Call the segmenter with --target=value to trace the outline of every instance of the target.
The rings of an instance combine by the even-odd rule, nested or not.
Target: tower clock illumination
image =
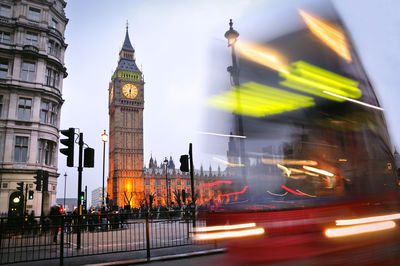
[[[124,41],[121,49],[119,55],[118,65],[113,74],[109,86],[110,95],[109,108],[109,170],[107,184],[107,194],[113,205],[121,207],[130,206],[133,208],[139,208],[144,199],[143,170],[143,121],[144,99],[144,82],[141,70],[137,67],[135,57],[135,50],[130,41],[127,27]]]
[[[138,90],[136,86],[130,83],[126,84],[125,84],[122,89],[124,96],[128,98],[133,99],[137,96],[138,92]]]

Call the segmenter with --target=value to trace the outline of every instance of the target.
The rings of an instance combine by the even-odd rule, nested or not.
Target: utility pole
[[[194,171],[193,162],[192,147],[192,143],[190,143],[189,145],[189,149],[190,167],[191,187],[193,213],[193,228],[197,227],[196,226],[196,212],[195,195],[194,178]]]
[[[77,249],[81,249],[81,228],[80,228],[82,221],[82,208],[81,201],[80,197],[82,188],[82,174],[83,168],[82,164],[83,150],[83,144],[84,146],[83,137],[83,133],[79,133],[79,155],[78,174],[78,210],[79,214],[78,219],[77,241]]]
[[[65,179],[64,194],[64,201],[63,208],[65,211],[65,207],[66,195],[66,189],[67,179],[67,175],[66,171],[64,175]]]

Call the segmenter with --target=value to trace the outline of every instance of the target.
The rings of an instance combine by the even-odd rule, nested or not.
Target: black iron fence
[[[23,262],[52,259],[59,259],[62,265],[64,258],[122,252],[146,250],[148,261],[150,257],[150,250],[155,249],[195,244],[199,242],[193,242],[191,237],[193,222],[191,215],[180,211],[167,211],[169,212],[119,213],[100,213],[81,215],[61,215],[41,217],[28,216],[24,217],[0,217],[0,264]],[[81,238],[80,244],[78,240],[79,233]]]

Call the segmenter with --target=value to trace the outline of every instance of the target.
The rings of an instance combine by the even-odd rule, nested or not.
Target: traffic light
[[[30,189],[28,199],[31,200],[33,200],[34,196],[34,191],[31,191]]]
[[[43,171],[43,192],[47,192],[48,190],[48,171]]]
[[[64,145],[68,147],[66,148],[64,148],[60,149],[60,152],[65,155],[67,156],[67,166],[69,167],[73,167],[74,161],[74,140],[75,130],[74,128],[70,128],[67,130],[61,130],[61,134],[67,137],[67,139],[61,139],[60,142]]]
[[[19,182],[17,183],[18,187],[17,185],[17,190],[23,193],[24,187],[24,182]]]
[[[89,148],[89,147],[84,149],[84,167],[86,167],[90,168],[94,167],[94,154],[95,150],[93,148]]]
[[[79,192],[79,200],[83,201],[84,199],[84,192]]]
[[[182,200],[185,205],[186,199],[186,193],[184,189],[182,189]]]
[[[180,159],[181,167],[180,165],[180,170],[183,172],[189,172],[189,156],[187,155],[181,155]]]
[[[35,175],[34,177],[36,181],[32,182],[35,184],[36,184],[36,189],[37,191],[41,191],[42,183],[43,172],[42,170],[38,170],[37,173],[36,177]]]

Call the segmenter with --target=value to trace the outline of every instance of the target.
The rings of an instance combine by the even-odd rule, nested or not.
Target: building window
[[[146,181],[146,185],[150,185],[150,180],[148,178]]]
[[[39,139],[38,142],[38,163],[42,164],[43,163],[48,166],[52,165],[53,161],[53,157],[55,148],[55,143],[51,141],[42,139]]]
[[[188,186],[191,185],[191,182],[188,178],[187,183]]]
[[[7,78],[8,74],[8,61],[6,60],[0,59],[0,78],[4,78],[3,79]]]
[[[59,73],[55,70],[51,68],[47,67],[49,68],[46,68],[46,78],[45,76],[46,81],[46,85],[54,87],[58,87],[59,79]]]
[[[0,16],[10,18],[11,16],[11,7],[6,5],[0,5]]]
[[[41,108],[40,119],[42,123],[47,123],[48,119],[48,116],[50,103],[45,101],[42,101]]]
[[[4,188],[8,188],[8,183],[3,183],[2,187]]]
[[[56,125],[57,121],[57,115],[58,107],[56,103],[51,103],[50,106],[51,106],[50,111],[50,122],[48,122],[52,125]]]
[[[156,180],[156,185],[159,185],[157,186],[161,185],[161,183],[159,179]]]
[[[0,31],[0,43],[10,44],[11,43],[11,39],[10,35],[11,37],[10,33],[2,31]]]
[[[32,81],[32,83],[35,79],[35,64],[33,63],[27,62],[23,62],[22,68],[21,75],[22,80],[27,81]]]
[[[48,53],[50,54],[58,57],[60,55],[61,47],[58,43],[52,40],[51,39],[48,43]]]
[[[29,121],[30,119],[31,110],[32,100],[27,98],[21,98],[19,99],[18,110],[18,119],[21,120],[25,120]]]
[[[181,185],[181,181],[179,180],[177,180],[177,185],[180,186]]]
[[[35,8],[31,7],[30,7],[28,11],[28,19],[29,19],[36,21],[40,21],[40,9]]]
[[[36,33],[28,32],[27,31],[25,41],[25,45],[29,45],[38,46],[38,35]]]
[[[58,23],[55,19],[52,19],[51,26],[55,29],[57,29]]]
[[[28,142],[28,137],[23,137],[17,136],[16,139],[15,143],[14,156],[14,162],[26,162],[27,160]]]

